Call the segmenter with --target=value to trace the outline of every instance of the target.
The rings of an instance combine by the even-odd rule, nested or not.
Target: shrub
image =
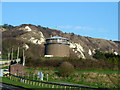
[[[105,60],[106,58],[104,53],[100,51],[96,50],[95,52],[96,52],[93,56],[93,58],[95,58],[99,60],[100,59],[101,59]]]
[[[71,73],[72,73],[74,69],[73,65],[68,62],[63,62],[59,67],[58,72],[59,70],[60,75],[64,77],[69,77],[67,76],[71,75]]]

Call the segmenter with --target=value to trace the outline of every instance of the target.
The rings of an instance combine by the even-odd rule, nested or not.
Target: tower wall
[[[55,57],[69,57],[69,49],[68,45],[64,44],[59,44],[55,43],[57,44],[45,44],[45,55],[53,55]]]

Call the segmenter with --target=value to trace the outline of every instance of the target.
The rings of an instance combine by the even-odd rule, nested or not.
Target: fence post
[[[66,85],[64,88],[66,89]]]
[[[39,81],[39,87],[41,83]]]
[[[47,87],[47,84],[45,84],[45,87]]]
[[[29,80],[27,82],[29,85]]]
[[[54,85],[52,85],[52,88],[54,88]]]
[[[42,85],[43,88],[43,83],[41,83]]]
[[[36,85],[38,85],[38,82],[36,82]]]
[[[23,82],[22,78],[21,77],[21,82]]]
[[[81,90],[80,86],[79,89],[80,90]]]
[[[32,85],[32,81],[30,81],[31,86]]]

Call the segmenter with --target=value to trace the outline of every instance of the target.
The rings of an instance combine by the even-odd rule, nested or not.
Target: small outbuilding
[[[10,74],[16,75],[21,74],[25,73],[24,72],[24,66],[21,64],[16,63],[16,64],[11,65],[10,68]]]

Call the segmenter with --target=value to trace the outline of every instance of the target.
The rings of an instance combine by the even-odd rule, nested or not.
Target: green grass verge
[[[90,70],[75,70],[74,73],[76,72],[79,73],[84,73],[84,72],[88,73],[93,72],[97,72],[101,74],[109,74],[116,73],[120,72],[120,70],[104,70],[96,69],[92,69]],[[38,69],[32,68],[26,68],[27,71],[32,71],[36,70],[45,71],[51,71],[58,72],[58,70],[56,69],[53,70],[45,68],[44,69],[42,68]]]
[[[101,74],[107,74],[118,73],[120,70],[102,70],[92,69],[90,70],[77,70],[74,72],[82,73],[86,72],[87,73],[93,72],[97,72]]]
[[[79,82],[75,82],[77,81],[73,79],[77,76],[74,75],[70,76],[71,77],[59,79],[59,78],[61,77],[56,74],[57,72],[58,74],[58,70],[43,69],[28,68],[25,69],[28,70],[30,72],[34,72],[34,70],[36,70],[40,71],[44,73],[44,80],[46,80],[46,73],[45,75],[46,72],[50,73],[51,71],[54,72],[52,75],[49,75],[49,81],[52,82],[57,82],[68,83],[79,84],[86,85],[92,87],[98,87],[105,88],[107,87],[102,85],[103,83],[107,84],[107,81],[105,82],[106,81],[102,82],[102,81],[98,83],[97,84],[98,78],[97,76],[92,79],[92,78],[90,79],[94,80],[93,84],[91,81],[91,83],[89,82],[85,82],[84,80],[89,78],[88,75],[84,75],[83,73],[92,73],[105,74],[109,74],[110,75],[116,73],[117,75],[119,70],[99,70],[95,69],[89,70],[75,70],[74,73],[77,73],[83,77],[84,78],[78,78],[80,79]],[[52,78],[55,76],[59,77],[58,78],[58,79],[56,78]]]
[[[6,77],[2,77],[2,82],[5,83],[6,83],[14,85],[23,87],[28,88],[46,88],[44,86],[42,87],[37,85],[33,85],[22,83],[19,81],[13,81]]]
[[[34,85],[22,83],[19,81],[13,81],[11,80],[7,77],[3,77],[2,80],[3,83],[5,83],[13,85],[20,86],[26,88],[30,88],[34,90],[37,89],[37,90],[43,88],[41,89],[46,89],[44,90],[48,89],[48,90],[52,89],[53,90],[53,86],[51,84],[47,84],[47,88],[45,84],[42,85],[41,83],[39,87],[39,84],[37,82],[37,85]],[[55,90],[57,88],[61,88],[61,89],[65,88],[66,87],[65,86],[60,87],[62,86],[58,86],[54,85]],[[66,88],[71,88],[68,86],[67,85]],[[73,88],[75,87],[70,87]],[[84,89],[83,88],[83,90],[84,90]]]
[[[60,77],[55,73],[59,73],[58,72],[57,70],[44,69],[40,68],[42,69],[29,68],[27,68],[25,69],[29,72],[34,72],[36,70],[43,72],[44,76],[44,80],[46,81],[47,80],[46,75],[47,71],[49,74],[51,73],[53,74],[50,75],[49,76],[49,82],[57,82],[68,83],[79,84],[86,85],[92,87],[99,87],[106,88],[101,85],[103,83],[107,84],[106,83],[108,82],[99,82],[98,84],[94,82],[93,83],[85,82],[84,83],[84,79],[87,79],[88,77],[89,76],[82,74],[85,73],[89,73],[93,72],[91,73],[95,72],[96,74],[96,72],[100,74],[109,74],[118,73],[118,70],[95,70],[97,69],[91,70],[78,70],[74,71],[74,73],[78,73],[82,75],[81,76],[83,75],[83,77],[82,79],[81,77],[79,82],[77,82],[74,80],[73,79],[77,76],[73,75],[67,78],[64,78],[60,79]],[[29,84],[24,86],[26,87],[24,88],[41,88],[39,86],[35,86],[31,85],[31,87]],[[5,83],[9,82],[7,81],[8,79],[3,77],[3,82],[7,82]],[[14,84],[20,85],[25,83],[18,82]],[[97,83],[98,78],[96,77],[93,79],[96,80]],[[33,76],[30,76],[29,79],[33,79]],[[38,79],[37,78],[37,76],[35,76],[34,80]],[[12,81],[11,80],[10,85],[11,83],[12,82],[13,82],[13,85],[15,81]],[[59,78],[54,78],[57,76]],[[29,77],[24,77],[27,78]]]

